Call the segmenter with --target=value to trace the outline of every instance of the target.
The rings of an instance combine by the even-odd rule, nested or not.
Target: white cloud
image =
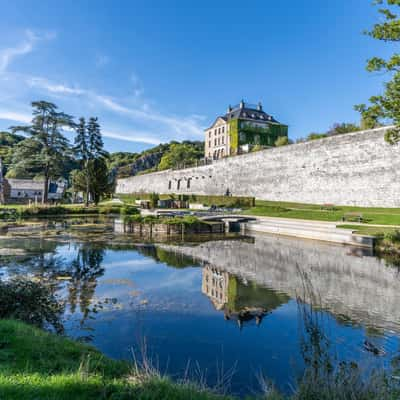
[[[27,78],[28,85],[45,91],[51,94],[69,96],[83,96],[101,106],[106,110],[121,115],[126,116],[134,122],[144,124],[153,124],[151,131],[158,129],[157,133],[152,135],[147,133],[142,136],[140,140],[136,140],[137,135],[141,136],[140,132],[133,136],[131,128],[126,131],[129,133],[121,133],[109,132],[109,137],[132,141],[139,141],[151,144],[157,144],[161,142],[160,133],[169,135],[165,140],[177,139],[202,138],[202,128],[200,125],[201,116],[197,115],[182,117],[163,114],[152,108],[147,104],[129,106],[111,97],[94,91],[51,82],[43,78]]]
[[[32,122],[31,121],[32,117],[28,114],[21,113],[7,110],[0,110],[0,120],[7,120],[15,122],[26,123]]]
[[[7,48],[0,50],[0,73],[4,73],[7,69],[10,64],[16,57],[24,55],[32,52],[36,43],[41,40],[49,40],[55,38],[55,33],[45,33],[44,35],[40,35],[30,30],[25,30],[25,39],[20,43],[12,47]]]
[[[126,133],[119,133],[106,130],[102,131],[103,136],[116,139],[132,142],[137,142],[149,144],[154,145],[160,144],[160,138],[154,137],[152,133],[138,132],[134,130],[127,129]]]

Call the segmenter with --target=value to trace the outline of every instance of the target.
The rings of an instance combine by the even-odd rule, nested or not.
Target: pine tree
[[[77,126],[76,129],[77,134],[75,138],[75,142],[74,151],[77,158],[80,162],[82,171],[85,177],[85,186],[86,202],[86,206],[90,205],[89,204],[90,178],[88,165],[90,157],[87,129],[85,119],[81,117]]]
[[[98,122],[98,118],[91,117],[87,126],[88,140],[88,147],[91,160],[92,159],[104,158],[108,156],[107,152],[104,149],[104,145],[101,133],[100,126]]]
[[[87,125],[82,117],[76,129],[77,133],[75,140],[75,153],[77,157],[81,162],[82,172],[77,171],[72,174],[74,189],[83,188],[83,179],[85,182],[84,186],[86,194],[86,207],[89,203],[89,194],[97,205],[101,195],[108,192],[110,187],[108,180],[108,173],[107,166],[105,161],[109,154],[104,149],[104,144],[102,138],[100,126],[97,118],[91,117]]]

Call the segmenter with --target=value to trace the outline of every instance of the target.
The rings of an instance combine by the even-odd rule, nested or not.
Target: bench
[[[360,223],[363,222],[363,216],[361,213],[353,212],[348,212],[350,213],[345,213],[342,217],[342,222],[349,221],[353,221],[355,220]]]
[[[335,208],[334,204],[327,203],[322,205],[321,206],[321,210],[335,211],[336,208]]]

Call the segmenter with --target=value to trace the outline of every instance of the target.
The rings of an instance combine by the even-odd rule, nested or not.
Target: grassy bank
[[[174,383],[167,378],[160,376],[152,371],[140,369],[125,362],[112,360],[106,357],[92,347],[42,330],[14,320],[0,320],[0,400],[30,400],[34,399],[49,400],[98,400],[102,399],[127,400],[232,400],[235,398],[215,394],[204,388],[188,383]],[[372,376],[367,380],[362,380],[361,375],[353,366],[349,369],[342,367],[338,372],[325,375],[306,373],[292,396],[285,397],[272,390],[257,399],[272,400],[394,400],[399,398],[398,385],[392,383],[388,376],[381,374]]]
[[[58,205],[38,206],[30,205],[32,206],[20,205],[7,205],[5,206],[0,206],[0,220],[5,220],[25,218],[33,218],[76,215],[97,215],[120,214],[122,205],[105,205],[85,207],[84,205]]]
[[[386,208],[364,207],[342,206],[323,206],[319,205],[285,202],[277,202],[256,200],[255,207],[247,208],[243,211],[246,215],[279,217],[338,222],[342,221],[342,217],[346,217],[345,223],[350,224],[358,220],[358,215],[362,215],[362,222],[368,224],[391,225],[400,225],[400,208]],[[353,216],[348,214],[354,214]]]
[[[154,376],[135,369],[126,362],[110,360],[92,347],[53,334],[47,333],[24,323],[11,320],[0,320],[0,399],[26,400],[39,399],[54,400],[119,399],[135,399],[142,400],[159,399],[184,400],[188,399],[199,400],[215,400],[224,398],[189,385],[181,385],[175,384],[165,378]]]
[[[187,200],[193,203],[198,203],[203,204],[206,206],[210,206],[214,205],[220,207],[250,207],[254,206],[255,202],[254,197],[236,196],[217,196],[195,195],[185,195],[163,194],[159,194],[159,199],[161,200],[176,199]],[[127,204],[134,204],[136,200],[150,200],[152,194],[140,193],[134,194],[116,194],[120,199]]]

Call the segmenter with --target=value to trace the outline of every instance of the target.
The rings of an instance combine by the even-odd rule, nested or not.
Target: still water
[[[53,283],[58,296],[65,304],[63,323],[67,335],[91,343],[110,357],[131,360],[146,357],[157,368],[175,379],[190,378],[205,381],[211,386],[228,384],[230,393],[242,395],[260,391],[260,376],[268,378],[281,390],[289,392],[305,367],[307,334],[307,322],[316,321],[326,337],[325,348],[333,363],[344,361],[355,362],[363,368],[385,368],[398,353],[400,328],[400,276],[397,268],[371,255],[352,248],[265,235],[210,238],[201,242],[150,243],[131,236],[114,233],[109,220],[95,226],[83,227],[65,224],[27,233],[21,232],[5,235],[0,238],[0,279],[22,276]]]

